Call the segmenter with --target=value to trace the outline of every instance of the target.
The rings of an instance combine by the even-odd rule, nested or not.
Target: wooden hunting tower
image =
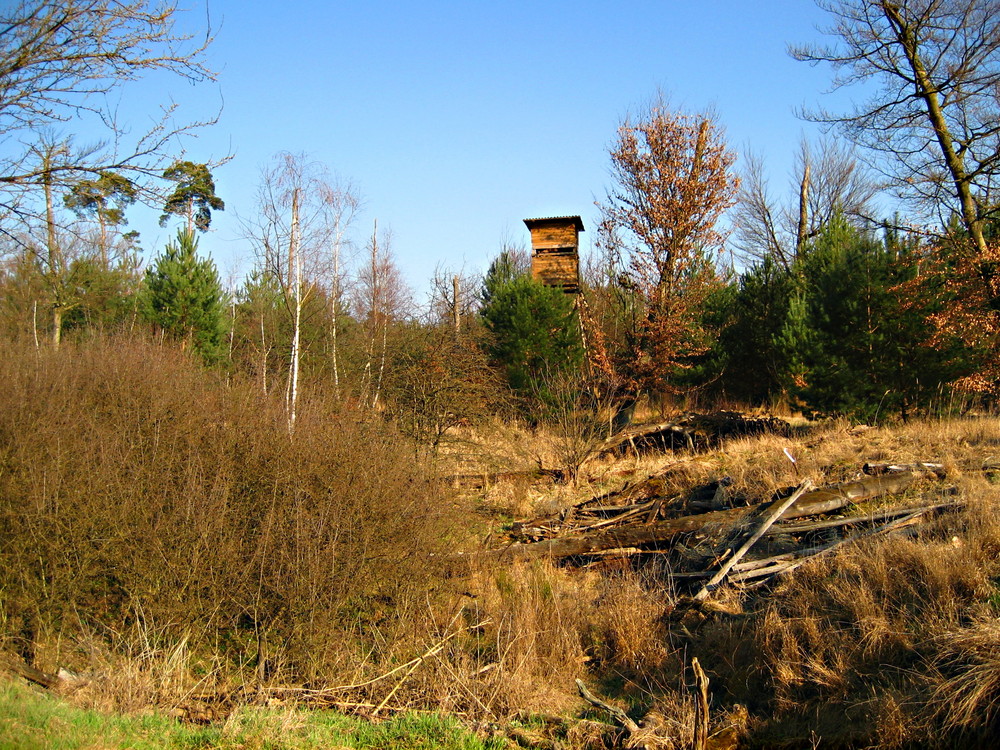
[[[558,287],[567,293],[575,294],[579,292],[580,280],[579,271],[578,234],[585,230],[580,216],[566,216],[529,219],[523,220],[531,233],[532,247],[532,275],[534,279],[548,286]]]

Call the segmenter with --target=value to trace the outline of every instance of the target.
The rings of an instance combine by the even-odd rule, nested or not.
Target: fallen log
[[[949,501],[925,506],[894,508],[862,515],[815,521],[809,521],[797,523],[780,523],[767,530],[766,534],[799,534],[814,531],[841,527],[861,523],[867,523],[894,518],[919,510],[925,512],[954,507],[961,507],[962,503]]]
[[[55,674],[42,671],[32,666],[19,657],[9,652],[0,652],[0,669],[6,669],[18,676],[30,682],[50,690],[58,690],[77,689],[89,683],[89,678],[74,674],[61,667]]]
[[[605,711],[612,716],[617,723],[628,731],[630,735],[634,735],[640,731],[640,727],[625,711],[610,704],[594,696],[588,689],[581,679],[575,679],[579,694],[582,698],[595,707]]]
[[[57,689],[63,682],[58,675],[45,672],[37,669],[13,654],[5,653],[0,653],[0,666],[7,669],[26,680],[47,689]]]
[[[587,525],[595,528],[617,524],[634,511],[647,512],[645,520],[649,524],[670,505],[683,500],[690,513],[721,509],[725,500],[727,489],[732,482],[731,478],[725,477],[694,488],[683,494],[678,494],[662,480],[666,472],[660,472],[633,484],[627,484],[619,491],[597,496],[578,502],[566,509],[514,523],[510,533],[511,537],[521,542],[555,536],[561,533],[581,533]],[[613,498],[624,500],[623,504],[614,505],[604,504]]]
[[[754,580],[756,584],[762,583],[762,579],[789,572],[802,565],[835,549],[862,539],[907,529],[920,523],[922,515],[939,510],[965,507],[963,503],[952,502],[933,506],[899,509],[890,515],[882,516],[891,519],[881,526],[822,544],[801,548],[793,551],[755,560],[740,562],[734,566],[728,577],[730,581],[740,583]],[[692,572],[671,572],[670,577],[674,579],[694,579],[705,578],[713,574],[712,569]]]
[[[559,558],[590,554],[611,548],[634,547],[669,542],[679,535],[733,524],[754,512],[765,512],[776,503],[782,503],[780,499],[773,502],[747,508],[727,509],[663,520],[643,525],[635,524],[588,533],[568,535],[531,543],[513,544],[503,549],[465,556],[469,559],[494,555],[500,559],[534,559],[542,557]],[[789,519],[824,513],[882,495],[901,493],[915,481],[915,475],[906,473],[875,476],[857,481],[832,485],[807,491],[782,515]]]
[[[869,475],[879,475],[888,473],[905,472],[917,473],[924,472],[932,475],[939,479],[945,479],[947,471],[943,464],[927,462],[921,462],[906,464],[878,463],[867,462],[862,466],[862,473]]]

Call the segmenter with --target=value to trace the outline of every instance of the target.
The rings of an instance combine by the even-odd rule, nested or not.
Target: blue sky
[[[252,264],[236,218],[251,212],[260,169],[279,151],[304,152],[358,187],[365,204],[353,231],[361,243],[375,221],[391,229],[396,260],[421,299],[436,266],[482,272],[506,236],[527,243],[524,217],[581,214],[588,231],[581,237],[585,247],[594,239],[595,206],[607,187],[607,149],[620,119],[662,89],[674,103],[692,111],[713,107],[739,155],[750,149],[765,157],[774,191],[787,191],[792,160],[799,138],[819,131],[796,117],[795,108],[820,102],[831,72],[792,61],[786,45],[819,40],[826,15],[808,0],[753,2],[726,0],[635,2],[513,2],[327,3],[290,0],[280,6],[255,0],[210,0],[209,11],[218,32],[207,61],[219,73],[217,84],[149,84],[122,99],[133,106],[148,106],[165,95],[177,100],[190,117],[202,116],[222,104],[220,121],[184,145],[193,161],[233,156],[216,171],[217,191],[227,204],[200,245],[215,258],[223,275],[238,279]],[[144,248],[158,250],[170,234],[138,215],[131,224],[142,231]],[[193,8],[186,22],[204,22],[205,5]]]

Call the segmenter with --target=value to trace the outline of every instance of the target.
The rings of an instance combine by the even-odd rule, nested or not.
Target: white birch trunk
[[[333,275],[331,292],[332,298],[332,328],[331,332],[332,362],[335,399],[340,400],[338,349],[338,330],[340,297],[341,293],[339,272],[341,237],[342,239],[341,219],[338,213],[335,220],[333,259]]]
[[[287,396],[288,430],[290,434],[294,433],[296,418],[300,348],[300,332],[302,301],[302,281],[301,277],[302,267],[298,233],[299,227],[298,204],[298,188],[293,191],[292,208],[292,219],[290,245],[290,260],[294,268],[294,324]]]

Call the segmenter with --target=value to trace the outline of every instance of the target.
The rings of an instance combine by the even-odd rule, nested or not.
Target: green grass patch
[[[342,748],[381,750],[500,750],[506,746],[502,740],[482,740],[469,733],[454,719],[438,714],[400,714],[378,724],[330,711],[305,711],[292,708],[278,709],[240,708],[225,722],[205,727],[187,725],[160,714],[118,715],[77,708],[56,696],[10,681],[0,682],[0,750],[337,750]]]

